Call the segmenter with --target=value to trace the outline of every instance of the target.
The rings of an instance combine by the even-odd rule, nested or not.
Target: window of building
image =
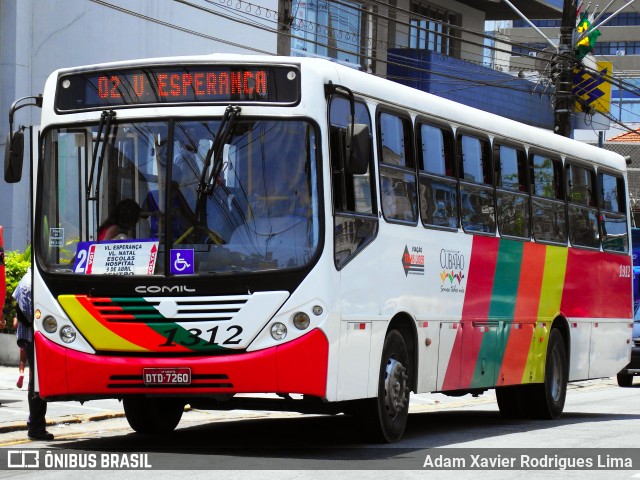
[[[542,28],[552,28],[561,26],[561,19],[535,19],[530,21],[536,26]],[[530,28],[530,24],[522,20],[518,19],[513,21],[513,28]]]
[[[409,48],[426,50],[435,52],[454,57],[457,46],[456,39],[458,35],[458,30],[450,26],[461,24],[456,13],[432,6],[420,3],[411,3],[411,11],[409,41]]]
[[[326,0],[320,0],[316,2],[307,2],[303,0],[292,0],[292,9],[294,16],[291,26],[293,36],[291,40],[291,53],[295,56],[323,56],[356,66],[361,64],[360,52],[367,39],[362,37],[362,5],[357,3],[350,4],[330,2]]]

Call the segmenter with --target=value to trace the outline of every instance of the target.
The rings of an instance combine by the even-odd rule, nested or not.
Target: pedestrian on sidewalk
[[[33,319],[33,310],[31,276],[31,269],[29,268],[18,284],[13,294],[17,304],[17,315],[18,323],[17,340],[18,346],[26,351],[29,365],[29,375],[28,394],[29,416],[27,423],[28,436],[32,439],[41,440],[51,440],[55,437],[46,430],[46,422],[45,417],[47,409],[47,404],[39,395],[35,390],[34,367],[34,342]]]
[[[19,353],[19,377],[16,383],[17,388],[21,389],[23,387],[25,366],[27,362],[27,354],[25,349],[19,347],[20,352]],[[13,322],[13,328],[17,333],[20,323],[17,317],[14,317]]]

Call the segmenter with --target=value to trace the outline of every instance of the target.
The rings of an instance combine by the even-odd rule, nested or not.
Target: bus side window
[[[389,221],[401,221],[414,223],[417,219],[416,177],[414,168],[412,152],[411,128],[409,120],[389,113],[383,112],[378,115],[378,132],[380,140],[379,149],[380,179],[382,210],[385,219]]]
[[[533,233],[536,241],[566,244],[567,240],[567,224],[562,176],[562,165],[561,161],[542,154],[532,154],[530,163],[532,184],[532,196]]]
[[[624,252],[628,252],[629,248],[629,241],[627,233],[626,210],[626,203],[625,198],[626,192],[623,178],[614,175],[603,173],[598,173],[599,199],[599,204],[601,215],[602,246],[605,251]]]
[[[585,247],[596,248],[600,248],[600,238],[597,218],[598,214],[595,199],[595,174],[592,170],[574,165],[570,164],[566,166],[567,180],[567,186],[569,237],[572,245]]]
[[[418,141],[419,181],[420,211],[423,225],[436,228],[457,229],[458,225],[457,195],[456,182],[453,172],[453,135],[449,130],[426,124],[418,124],[416,132]]]
[[[349,102],[347,98],[339,95],[333,95],[330,99],[330,154],[332,178],[334,221],[334,261],[336,268],[341,269],[359,252],[367,246],[375,237],[377,233],[378,223],[373,171],[373,158],[369,158],[369,166],[365,174],[353,174],[346,169],[344,157],[347,125],[351,124],[351,118]],[[367,124],[371,133],[371,122],[367,107],[364,103],[356,102],[355,107],[356,118],[355,123]]]
[[[458,139],[458,162],[460,185],[461,219],[462,227],[466,232],[477,233],[495,234],[496,229],[494,199],[493,178],[491,166],[491,153],[488,140],[478,138],[467,135],[460,135]]]
[[[495,144],[493,149],[496,174],[497,217],[498,227],[501,235],[505,236],[528,239],[530,238],[530,200],[527,188],[526,171],[526,155],[524,150],[505,145]]]

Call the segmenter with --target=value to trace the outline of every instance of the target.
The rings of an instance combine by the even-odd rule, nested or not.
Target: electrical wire
[[[431,83],[442,82],[446,82],[449,87],[455,86],[450,80],[459,81],[461,86],[455,89],[464,89],[480,87],[487,87],[504,88],[517,91],[524,91],[544,95],[552,95],[545,92],[536,91],[531,87],[513,87],[506,84],[517,79],[506,79],[502,78],[494,81],[471,80],[467,77],[461,77],[441,72],[417,67],[401,63],[402,60],[413,62],[414,60],[398,55],[390,54],[395,60],[382,60],[378,57],[359,54],[359,57],[364,59],[396,66],[402,66],[409,69],[423,73],[428,73],[440,77],[440,80],[432,80]],[[252,47],[209,35],[189,29],[167,22],[121,7],[111,4],[103,0],[89,0],[95,3],[139,18],[190,34],[236,47],[270,55],[274,53]],[[232,16],[195,4],[186,0],[174,0],[175,2],[180,3],[235,22],[238,22],[273,33],[283,34],[290,38],[304,41],[308,43],[326,47],[326,44],[288,33],[280,32],[276,29],[264,25],[257,22]],[[336,46],[331,49],[348,54],[354,54],[355,53]],[[466,70],[461,67],[452,67],[450,71],[456,71],[456,68],[462,72]],[[277,23],[282,21],[274,15],[274,20],[267,20]],[[637,90],[628,89],[633,93],[638,95]],[[445,93],[451,90],[434,92],[432,93]],[[457,40],[463,42],[459,37],[453,37]],[[485,48],[492,50],[489,46],[482,45]],[[209,0],[204,0],[211,4],[215,3]],[[276,11],[268,10],[275,15]],[[475,45],[481,45],[475,42],[471,42]],[[496,49],[496,51],[506,51],[504,50]],[[400,77],[387,77],[399,79]],[[249,4],[253,6],[260,7],[254,4]],[[484,36],[487,38],[493,38],[489,36]],[[248,4],[250,2],[242,2]],[[371,13],[366,11],[367,14]]]

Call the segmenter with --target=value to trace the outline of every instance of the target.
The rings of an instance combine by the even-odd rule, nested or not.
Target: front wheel
[[[173,398],[150,398],[139,396],[141,397],[127,397],[123,399],[124,412],[128,422],[132,429],[139,433],[146,434],[157,434],[168,433],[174,430],[181,418],[184,410],[184,402]]]
[[[382,353],[379,375],[378,394],[376,398],[362,400],[362,408],[356,413],[362,429],[368,438],[377,442],[396,442],[402,437],[407,422],[409,405],[411,378],[413,371],[412,363],[403,336],[396,330],[392,330],[386,335]]]

